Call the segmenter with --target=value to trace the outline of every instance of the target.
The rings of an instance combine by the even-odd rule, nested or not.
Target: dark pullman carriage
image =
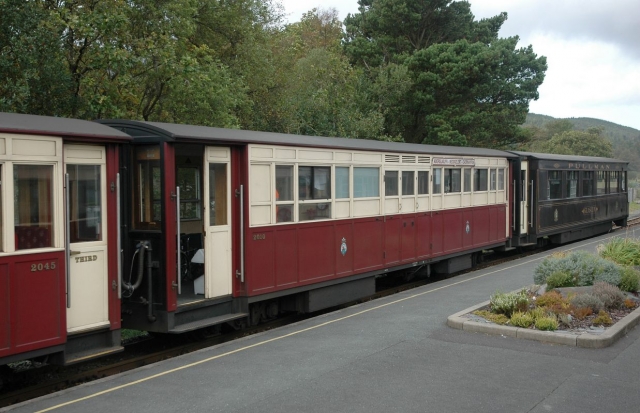
[[[520,177],[516,198],[520,205],[514,205],[514,210],[519,212],[514,215],[514,245],[525,245],[541,241],[543,237],[547,237],[551,243],[560,244],[589,237],[609,231],[614,223],[619,226],[626,226],[628,213],[627,178],[628,162],[607,158],[515,152],[521,159],[514,164],[514,175]]]
[[[473,254],[483,249],[504,246],[510,235],[508,211],[511,154],[494,150],[417,145],[365,140],[314,137],[124,120],[100,121],[133,136],[133,144],[122,153],[126,170],[122,200],[124,265],[123,326],[157,332],[179,333],[229,322],[258,322],[284,311],[312,311],[366,296],[374,291],[375,277],[392,270],[437,264],[435,270],[448,271],[471,267]]]

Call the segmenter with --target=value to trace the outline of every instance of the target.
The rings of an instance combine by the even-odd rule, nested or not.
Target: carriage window
[[[101,177],[99,165],[67,165],[67,172],[69,175],[69,184],[70,242],[74,243],[79,242],[99,241],[102,240],[102,225],[101,220],[102,216],[101,201]]]
[[[299,191],[299,200],[331,199],[331,167],[322,167],[300,166],[298,169]]]
[[[625,171],[621,171],[621,190],[622,192],[626,192],[626,184],[627,174]],[[1,226],[0,224],[0,228],[1,230]],[[0,212],[1,214],[1,209]]]
[[[620,192],[619,187],[619,176],[620,176],[618,171],[611,171],[613,172],[609,172],[609,192],[612,193],[616,193]]]
[[[53,243],[53,166],[41,165],[14,165],[14,218],[16,245],[16,250],[51,247]]]
[[[440,195],[442,192],[442,169],[440,168],[436,168],[432,170],[433,176],[433,194],[436,195]]]
[[[463,180],[464,184],[464,192],[471,192],[471,168],[464,168],[463,172],[464,178]]]
[[[414,175],[414,171],[403,171],[402,174],[402,195],[414,195],[415,191],[414,186],[414,180],[415,182]]]
[[[474,169],[474,191],[487,191],[488,183],[488,169]]]
[[[597,174],[597,195],[606,194],[606,172],[604,171],[598,171]]]
[[[584,171],[582,177],[582,196],[588,196],[595,195],[594,180],[594,171]]]
[[[177,171],[177,184],[180,188],[180,218],[183,220],[197,220],[201,219],[201,210],[200,181],[200,170],[196,167],[179,167]]]
[[[567,174],[566,189],[568,198],[573,198],[577,197],[578,177],[579,172],[577,171],[568,171]]]
[[[349,198],[350,194],[349,187],[349,167],[336,167],[335,169],[336,189],[335,187],[336,195],[335,193],[336,199],[342,199]]]
[[[490,169],[490,190],[496,190],[496,183],[497,185],[496,178],[496,169]]]
[[[209,166],[209,215],[210,219],[209,226],[227,225],[227,164],[213,164],[212,162]]]
[[[160,151],[158,146],[142,146],[135,149],[135,176],[134,205],[138,206],[134,209],[134,221],[133,225],[135,229],[159,229],[161,218],[161,180],[160,157]]]
[[[505,187],[504,186],[505,181],[504,178],[505,170],[503,169],[498,169],[498,190],[504,190]]]
[[[398,181],[398,171],[386,171],[384,179],[385,185],[385,196],[396,196],[399,194]]]
[[[430,193],[429,192],[429,172],[427,171],[419,171],[418,174],[418,195],[422,195]]]
[[[373,167],[355,167],[353,171],[354,177],[353,176],[354,184],[354,198],[379,197],[379,189],[380,185],[379,178],[379,168]]]
[[[461,190],[461,169],[445,168],[444,173],[444,193],[459,193]]]
[[[547,197],[547,199],[558,199],[562,198],[562,171],[549,171],[548,174]]]
[[[276,222],[291,222],[293,219],[293,202],[294,198],[293,191],[293,166],[277,165],[276,168],[276,177],[275,181],[276,187],[275,193],[276,203]]]

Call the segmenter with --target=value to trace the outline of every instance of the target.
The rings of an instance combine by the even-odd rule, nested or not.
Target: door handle
[[[71,250],[70,252],[70,256],[78,255],[81,254],[81,251],[75,251]]]

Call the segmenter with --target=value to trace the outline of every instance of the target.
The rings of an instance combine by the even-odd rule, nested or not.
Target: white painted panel
[[[495,204],[496,202],[496,193],[494,192],[490,192],[488,195],[488,204]]]
[[[83,248],[76,244],[72,244],[72,249],[81,253],[72,256],[70,261],[71,279],[70,287],[71,291],[71,306],[67,311],[67,327],[69,332],[77,331],[104,324],[109,322],[108,315],[108,303],[107,276],[106,247],[101,245],[96,248],[87,247]]]
[[[380,214],[380,202],[377,198],[372,200],[354,200],[354,212],[353,217],[360,217],[378,215]]]
[[[229,148],[221,147],[207,147],[207,156],[209,160],[212,160],[219,161],[222,159],[229,159],[230,157],[230,152]]]
[[[479,193],[474,193],[472,197],[472,205],[487,205],[488,203],[488,193],[486,192],[483,192]]]
[[[489,164],[489,159],[485,158],[476,158],[475,161],[476,167],[479,166],[488,166]]]
[[[442,199],[442,195],[438,195],[440,196],[433,196],[431,202],[432,200],[432,208],[433,210],[437,210],[442,209],[443,200]]]
[[[453,208],[457,208],[461,207],[461,195],[457,194],[453,195],[445,195],[444,198],[444,208],[447,209]]]
[[[64,150],[65,162],[70,163],[80,163],[103,164],[105,163],[106,152],[103,147],[98,146],[78,145],[65,145]]]
[[[273,148],[253,147],[251,149],[251,157],[254,158],[264,158],[269,159],[273,158]]]
[[[271,223],[271,205],[252,205],[251,208],[251,220],[250,225],[263,225]]]
[[[250,166],[250,201],[252,205],[261,202],[271,202],[272,198],[271,171],[271,166],[267,164],[255,164]]]
[[[6,139],[4,138],[0,138],[0,155],[6,155]]]
[[[207,254],[205,265],[208,267],[206,272],[207,276],[205,283],[205,287],[207,290],[206,297],[209,298],[231,294],[232,290],[232,283],[231,264],[230,260],[231,254],[231,244],[229,226],[224,226],[221,231],[215,227],[209,227],[215,229],[211,230],[208,235]]]
[[[13,155],[45,156],[56,156],[56,142],[51,140],[22,139],[14,139],[12,143],[13,149]]]
[[[348,201],[336,201],[335,204],[335,218],[348,218],[350,215],[350,202]]]
[[[299,150],[298,155],[299,160],[333,160],[333,152],[329,151],[317,150],[311,151],[313,150]]]
[[[296,156],[296,151],[292,149],[276,149],[276,158],[278,159],[291,160],[295,160]]]
[[[384,212],[386,215],[391,214],[395,214],[399,212],[399,201],[396,197],[391,199],[385,199],[384,204]]]
[[[471,194],[469,193],[463,193],[462,196],[461,202],[461,206],[465,207],[470,206],[471,206]]]
[[[338,161],[351,161],[352,159],[352,155],[351,153],[337,152],[335,155],[335,159]]]
[[[415,212],[416,208],[416,202],[415,198],[411,197],[412,198],[402,198],[401,201],[401,211],[402,213],[406,213]]]
[[[429,206],[430,202],[430,198],[427,194],[423,196],[418,196],[417,200],[418,208],[417,206],[417,211],[427,211],[431,208]]]
[[[362,162],[381,163],[382,161],[382,156],[381,154],[369,153],[354,153],[353,157],[354,161]]]

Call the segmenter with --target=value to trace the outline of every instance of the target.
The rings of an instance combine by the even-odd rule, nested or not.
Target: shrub
[[[637,304],[635,300],[628,298],[624,300],[624,306],[629,309],[631,309],[635,308]]]
[[[607,309],[616,308],[620,308],[624,305],[624,301],[626,297],[624,293],[616,286],[605,282],[598,282],[594,284],[592,292],[593,295],[599,298]]]
[[[635,269],[631,267],[622,267],[621,270],[621,277],[619,285],[618,283],[619,288],[623,291],[634,292],[638,291],[640,284],[640,273]]]
[[[545,316],[547,317],[542,317],[537,319],[535,322],[535,326],[538,330],[549,331],[555,331],[558,327],[558,322],[555,316]]]
[[[528,311],[528,314],[530,314],[534,320],[534,321],[538,319],[539,318],[547,316],[547,311],[540,307],[537,307]]]
[[[591,309],[592,313],[596,313],[604,309],[604,304],[601,299],[592,294],[588,293],[584,293],[573,297],[570,303],[575,308],[587,308]]]
[[[529,299],[526,290],[521,290],[520,292],[508,293],[497,292],[490,297],[490,304],[491,312],[499,314],[503,314],[507,317],[509,317],[516,311],[526,311],[529,304]]]
[[[510,322],[513,326],[527,328],[531,326],[534,322],[534,319],[532,315],[528,313],[525,313],[518,311],[514,312],[510,319]]]
[[[573,313],[574,317],[578,319],[578,320],[582,320],[586,318],[588,316],[592,314],[593,314],[593,310],[589,307],[577,307],[579,308],[574,308]]]
[[[608,313],[603,310],[601,310],[596,318],[594,318],[593,323],[595,325],[601,325],[608,326],[614,323],[613,322],[613,321]]]
[[[563,297],[559,292],[555,291],[546,291],[543,295],[536,297],[536,305],[540,307],[548,307],[561,306],[566,301]]]
[[[548,290],[549,289],[566,287],[570,287],[575,285],[574,277],[569,273],[565,271],[554,271],[546,280]]]
[[[639,241],[627,238],[613,237],[605,244],[599,245],[598,248],[599,255],[604,258],[608,259],[622,265],[631,266],[640,265],[640,243]]]
[[[503,314],[496,314],[489,311],[483,310],[478,310],[473,312],[473,314],[477,315],[486,319],[494,323],[504,325],[502,324],[506,324],[509,320],[509,318]]]
[[[563,272],[570,275],[575,286],[588,286],[593,284],[594,280],[602,281],[606,281],[617,285],[620,280],[620,270],[614,263],[581,250],[582,251],[575,251],[565,256],[552,255],[544,259],[540,265],[534,271],[534,281],[538,284],[544,284],[555,272]]]

